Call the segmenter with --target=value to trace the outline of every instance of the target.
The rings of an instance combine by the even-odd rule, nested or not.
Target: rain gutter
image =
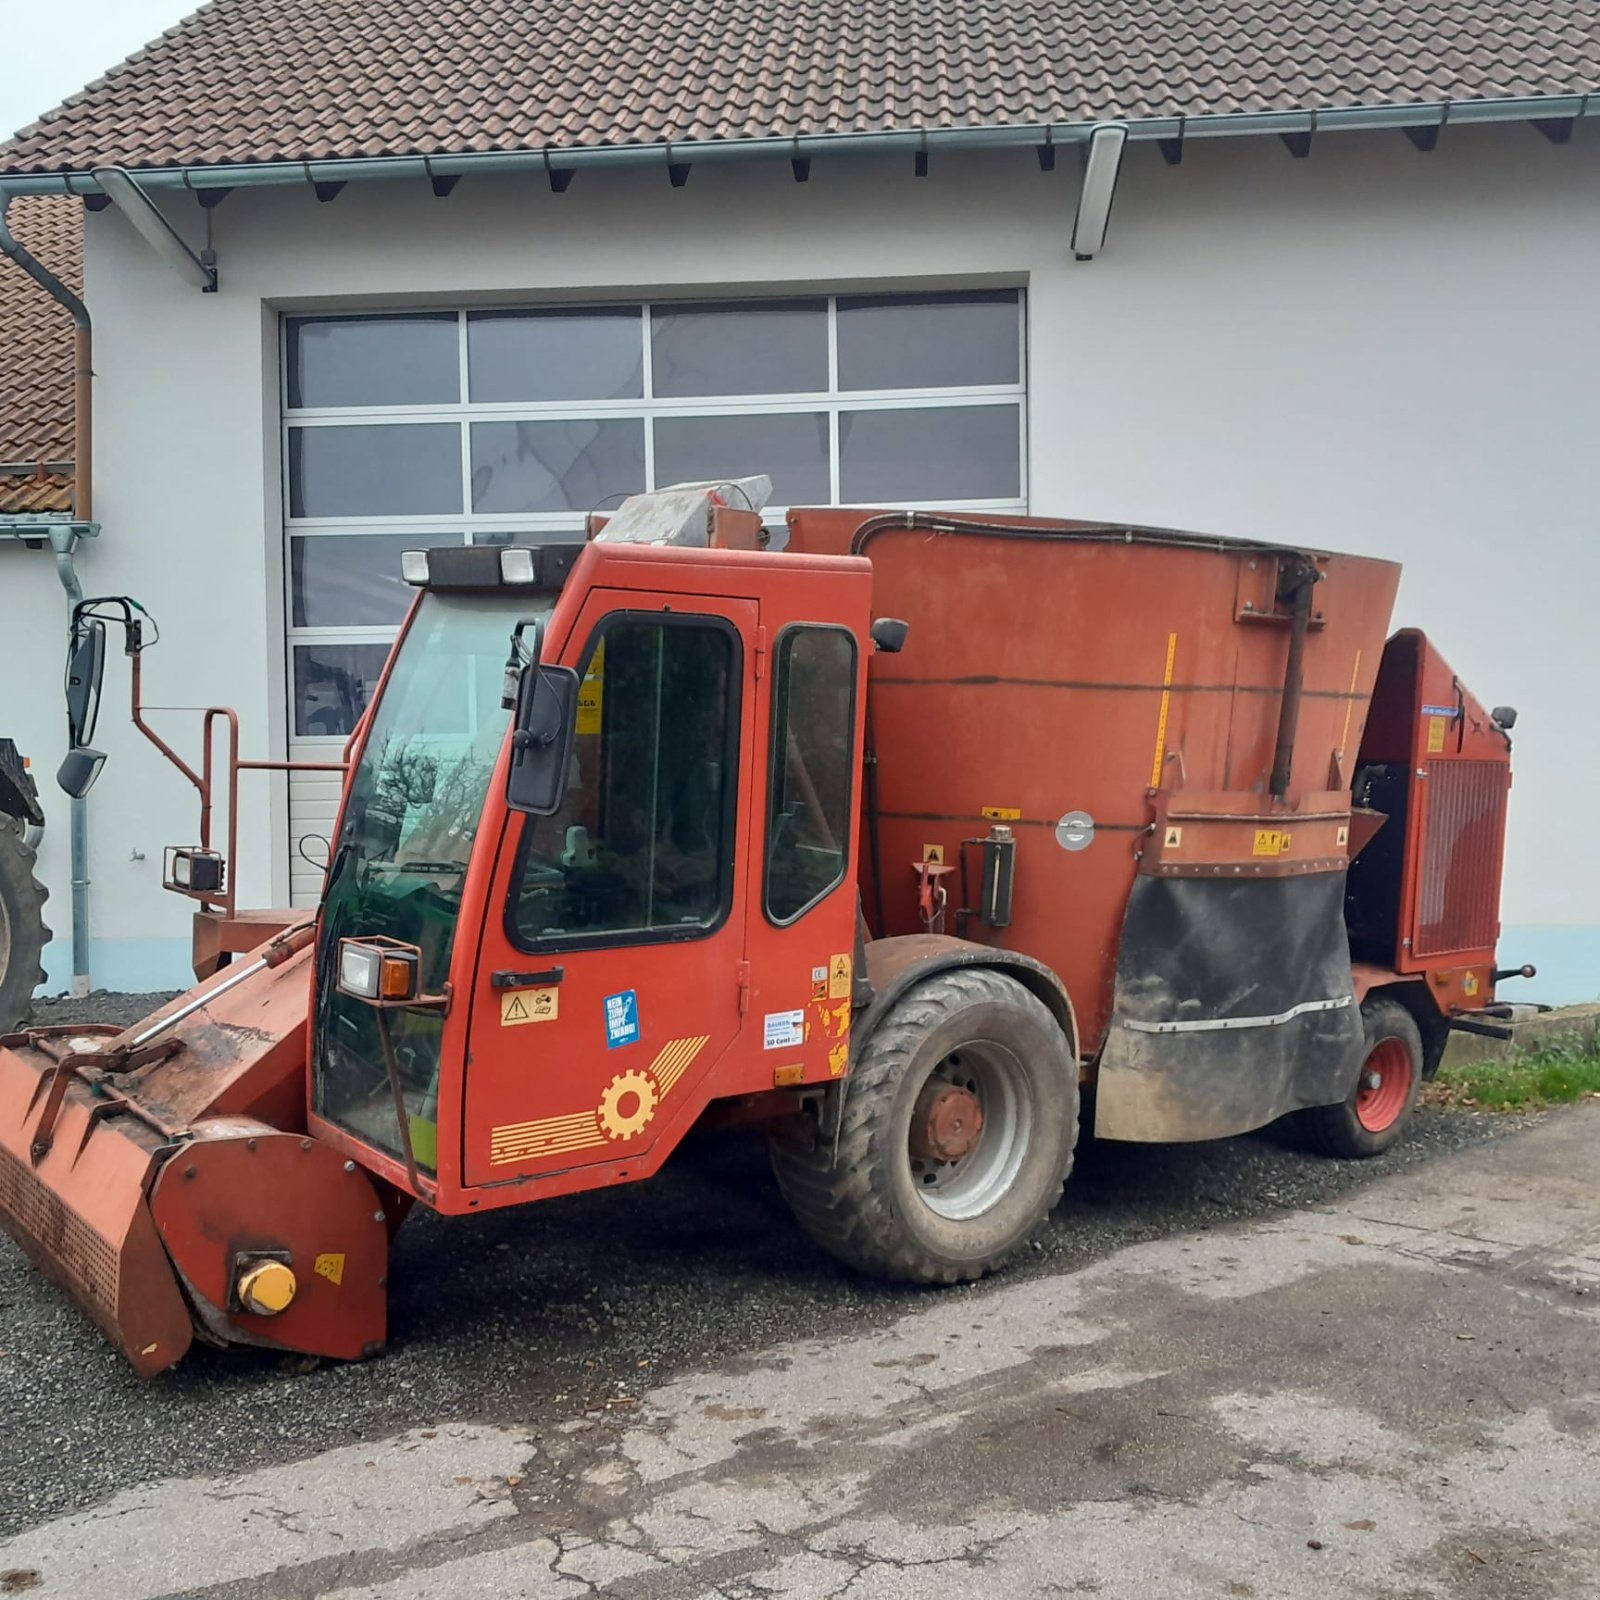
[[[216,165],[128,167],[142,188],[203,190],[302,183],[324,185],[379,179],[426,178],[434,181],[503,173],[559,174],[606,167],[680,168],[696,163],[785,159],[800,162],[831,156],[876,156],[1082,145],[1106,125],[1126,128],[1128,140],[1166,142],[1219,137],[1276,135],[1304,139],[1314,134],[1388,129],[1425,131],[1467,125],[1519,122],[1553,126],[1600,114],[1600,91],[1590,93],[1280,111],[944,128],[599,146],[546,146],[525,150]],[[0,195],[62,193],[95,196],[103,192],[91,172],[0,174]]]
[[[92,517],[92,325],[85,303],[11,234],[5,218],[14,190],[0,185],[0,254],[9,258],[69,312],[74,322],[74,509],[72,517],[0,517],[0,535],[35,546],[42,534],[54,553],[58,577],[72,607],[84,597],[73,561],[79,537],[100,532]],[[89,899],[87,801],[81,796],[70,800],[70,850],[73,978],[72,993],[77,997],[89,993]]]

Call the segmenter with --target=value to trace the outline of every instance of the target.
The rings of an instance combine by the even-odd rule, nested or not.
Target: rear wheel
[[[837,1144],[820,1133],[813,1147],[775,1140],[772,1155],[779,1188],[805,1231],[825,1249],[858,1270],[901,1281],[953,1283],[977,1278],[997,1267],[1024,1242],[1058,1200],[1077,1138],[1078,1070],[1068,1039],[1045,1005],[1017,982],[995,971],[969,970],[936,974],[897,1001],[864,1046],[845,1088],[844,1121]]]
[[[1300,1127],[1311,1146],[1336,1157],[1361,1159],[1381,1154],[1400,1140],[1407,1129],[1424,1075],[1425,1055],[1421,1031],[1408,1009],[1396,1000],[1375,993],[1361,1007],[1365,1030],[1365,1055],[1351,1095],[1337,1105],[1314,1108],[1300,1113]]]
[[[42,908],[48,892],[33,877],[34,853],[25,842],[19,825],[10,816],[0,816],[0,1033],[19,1027],[28,1017],[32,993],[44,976],[40,963],[49,932],[43,923]]]

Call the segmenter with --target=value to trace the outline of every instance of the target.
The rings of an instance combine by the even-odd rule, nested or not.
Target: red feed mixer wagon
[[[1387,634],[1397,566],[1295,547],[1083,522],[837,510],[792,511],[782,552],[728,487],[692,486],[636,497],[580,545],[411,551],[403,563],[417,597],[356,735],[317,911],[240,913],[232,899],[237,778],[254,767],[228,745],[228,848],[213,849],[212,711],[201,768],[191,769],[145,723],[138,691],[142,613],[128,601],[87,601],[74,621],[74,744],[98,695],[106,618],[124,623],[136,718],[201,791],[201,845],[168,852],[168,886],[195,899],[198,988],[133,1028],[37,1028],[0,1039],[0,1222],[146,1375],[173,1365],[195,1338],[353,1359],[382,1349],[390,1238],[414,1202],[454,1215],[647,1179],[697,1124],[766,1125],[779,1186],[806,1232],[854,1268],[904,1281],[961,1282],[993,1269],[1022,1244],[1058,1199],[1081,1125],[1110,1140],[1181,1141],[1235,1135],[1284,1118],[1331,1155],[1370,1156],[1398,1139],[1453,1025],[1490,1030],[1512,713],[1484,711],[1421,633]],[[81,791],[100,760],[75,748],[62,782]]]

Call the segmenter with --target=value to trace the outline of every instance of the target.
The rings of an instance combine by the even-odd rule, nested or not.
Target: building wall
[[[282,753],[284,720],[276,318],[281,309],[596,298],[653,294],[1014,282],[1028,288],[1031,506],[1035,512],[1123,518],[1381,554],[1406,563],[1396,620],[1425,627],[1482,699],[1520,707],[1502,955],[1547,966],[1526,996],[1562,1000],[1600,996],[1600,856],[1577,810],[1600,774],[1589,729],[1587,680],[1600,661],[1592,617],[1600,563],[1600,455],[1592,446],[1600,326],[1591,295],[1600,261],[1599,153],[1591,140],[1554,148],[1528,127],[1449,130],[1430,156],[1395,134],[1325,135],[1307,160],[1293,160],[1277,139],[1193,142],[1174,169],[1150,146],[1130,146],[1104,255],[1090,264],[1070,259],[1075,163],[1045,175],[1027,152],[936,159],[924,180],[900,162],[814,162],[810,183],[795,185],[786,164],[699,166],[679,191],[660,172],[584,171],[560,197],[539,178],[467,179],[444,201],[419,182],[355,184],[324,205],[308,189],[236,191],[211,215],[223,289],[203,297],[165,270],[113,210],[87,218],[87,292],[96,321],[97,511],[106,533],[79,561],[88,592],[133,592],[158,615],[165,637],[147,659],[148,698],[162,704],[234,703],[251,752]],[[186,906],[158,890],[161,844],[194,836],[193,791],[125,726],[125,664],[112,656],[100,743],[112,758],[90,804],[94,983],[117,988],[181,983],[187,946]],[[8,725],[48,772],[62,753],[57,675],[64,604],[47,556],[0,550],[0,670],[37,692],[9,698]],[[256,904],[284,894],[289,876],[281,781],[255,778],[242,811],[241,894]],[[68,886],[66,806],[54,793],[43,863],[63,936]],[[174,198],[169,214],[199,244],[204,215]],[[52,979],[68,973],[66,938],[52,948]]]

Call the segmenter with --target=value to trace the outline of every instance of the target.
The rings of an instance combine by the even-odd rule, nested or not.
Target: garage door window
[[[579,534],[586,514],[642,489],[693,479],[768,473],[775,483],[768,524],[779,530],[789,505],[872,504],[1025,511],[1023,304],[1019,290],[983,291],[285,317],[283,324],[283,444],[291,736],[306,759],[321,759],[354,729],[410,595],[397,578],[400,549],[448,543],[532,543]],[[333,782],[296,777],[290,792],[295,837],[327,834],[338,793]],[[296,894],[315,893],[320,869],[296,853]]]

